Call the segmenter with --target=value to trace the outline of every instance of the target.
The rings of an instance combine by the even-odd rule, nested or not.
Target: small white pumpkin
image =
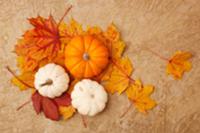
[[[93,116],[100,112],[104,109],[108,98],[107,99],[107,94],[102,85],[101,85],[95,81],[94,81],[87,79],[82,79],[84,80],[80,81],[76,84],[75,83],[74,89],[71,94],[72,102],[72,106],[77,109],[80,114],[85,115]]]
[[[60,95],[68,89],[69,83],[69,77],[68,75],[62,67],[53,63],[51,63],[46,65],[42,67],[41,67],[35,75],[35,79],[34,83],[35,87],[41,95],[46,97],[53,98],[60,96]]]

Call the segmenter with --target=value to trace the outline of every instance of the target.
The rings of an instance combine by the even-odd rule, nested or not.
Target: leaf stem
[[[154,55],[158,57],[163,60],[168,62],[169,60],[169,59],[163,56],[152,50],[148,48],[146,50],[150,52]]]
[[[81,116],[82,122],[84,127],[87,128],[87,124],[84,116],[82,114]]]
[[[72,7],[72,5],[69,5],[71,6],[67,8],[64,14],[59,21],[58,26],[58,28],[65,17],[71,9]]]
[[[9,66],[6,66],[6,68],[17,80],[26,86],[30,88],[34,88],[34,87],[29,85],[22,80],[18,77],[16,75],[11,69]]]
[[[16,109],[18,111],[26,105],[30,103],[32,101],[30,100],[27,101],[21,105]]]
[[[121,118],[123,118],[128,112],[131,108],[133,104],[133,103],[130,102],[129,106],[128,107],[122,114],[120,117]]]

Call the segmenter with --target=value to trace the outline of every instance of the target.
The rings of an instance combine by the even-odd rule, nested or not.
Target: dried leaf
[[[67,89],[67,93],[71,94],[72,90],[73,91],[75,84],[79,81],[81,80],[79,79],[74,79],[74,80],[70,82],[70,85],[68,91]]]
[[[55,57],[60,48],[60,40],[58,28],[56,23],[52,16],[51,16],[47,19],[41,18],[43,17],[38,16],[37,18],[33,18],[29,19],[30,23],[34,26],[34,29],[30,30],[27,31],[24,35],[23,41],[21,41],[17,44],[15,49],[16,53],[20,56],[26,56],[32,59],[39,61],[45,58],[47,58],[51,59],[51,58]]]
[[[20,69],[20,70],[22,73],[26,72],[35,71],[38,67],[38,62],[36,60],[29,58],[21,56],[18,56],[17,61],[18,64],[17,64]]]
[[[42,110],[42,96],[37,92],[36,92],[32,95],[31,99],[32,99],[33,106],[37,114],[39,114]]]
[[[55,102],[52,100],[46,97],[43,97],[42,102],[42,108],[44,113],[46,117],[52,120],[57,120],[55,121],[59,120],[59,111],[57,106]]]
[[[180,79],[182,77],[183,73],[190,70],[192,66],[191,67],[191,63],[188,60],[192,57],[191,53],[187,52],[177,51],[174,56],[170,59],[168,64],[166,70],[168,74],[172,74],[173,75],[175,79]]]
[[[151,85],[147,85],[143,86],[140,80],[136,80],[135,83],[130,85],[126,91],[126,93],[128,97],[133,103],[137,109],[141,112],[145,113],[149,110],[156,106],[156,102],[152,99],[151,100],[150,96],[152,93],[154,89],[155,88]]]
[[[94,77],[94,80],[101,82],[103,82],[109,80],[112,72],[113,70],[113,64],[111,63],[109,64],[108,65],[98,76]]]
[[[21,90],[25,90],[29,88],[34,88],[34,73],[30,72],[25,72],[27,73],[23,73],[20,75],[12,78],[11,82],[15,85]]]
[[[81,24],[80,24],[72,18],[73,19],[71,19],[69,24],[63,23],[65,22],[60,23],[59,28],[59,32],[61,39],[61,43],[66,45],[70,40],[71,38],[77,35],[80,35],[84,33],[82,28]]]
[[[120,34],[118,30],[114,24],[112,23],[107,29],[107,30],[104,35],[105,35],[105,37],[109,40],[113,42],[114,41],[118,41],[120,37]]]
[[[97,26],[91,27],[88,26],[87,30],[87,34],[94,35],[100,35],[98,34],[102,35],[103,33],[100,27]]]
[[[59,106],[67,106],[71,105],[71,97],[68,93],[64,93],[64,94],[58,97],[54,98],[54,100],[58,107]]]
[[[60,106],[59,108],[59,112],[61,116],[62,116],[64,120],[68,119],[73,116],[73,114],[77,111],[72,107],[74,106],[66,106],[68,107],[64,106]]]
[[[123,58],[118,61],[114,61],[112,62],[113,64],[113,70],[111,74],[110,78],[106,83],[105,81],[104,85],[107,91],[111,93],[118,92],[120,95],[123,91],[127,90],[126,89],[129,85],[130,81],[132,81],[131,77],[130,79],[131,72],[132,74],[133,69],[132,65],[129,59],[130,58]]]
[[[104,34],[104,35],[109,41],[109,43],[107,43],[107,48],[108,46],[111,56],[111,58],[117,60],[115,59],[121,58],[123,52],[125,48],[125,45],[123,41],[121,40],[120,39],[120,34],[115,25],[113,23],[108,27],[107,31]]]

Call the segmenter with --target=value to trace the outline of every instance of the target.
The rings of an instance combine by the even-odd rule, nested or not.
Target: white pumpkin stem
[[[52,85],[53,83],[53,81],[51,79],[47,79],[49,80],[46,80],[46,82],[40,85],[42,87],[48,85]]]

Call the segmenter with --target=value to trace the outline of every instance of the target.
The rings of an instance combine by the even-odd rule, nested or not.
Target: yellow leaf
[[[65,45],[69,42],[72,37],[68,32],[68,27],[66,23],[62,22],[61,22],[59,26],[59,30],[61,45],[61,49],[64,49]]]
[[[101,27],[100,29],[98,26],[95,26],[93,27],[88,27],[87,29],[87,33],[93,35],[103,34],[102,33]]]
[[[67,24],[63,22],[60,24],[59,28],[59,32],[61,37],[72,37],[78,35],[85,33],[84,32],[82,28],[82,25],[77,22],[77,21],[72,18],[73,19],[71,19],[69,24]]]
[[[125,48],[125,45],[123,41],[116,41],[118,42],[113,42],[112,47],[111,54],[113,55],[111,55],[113,59],[117,59],[121,57],[123,52]]]
[[[187,52],[177,51],[174,56],[170,59],[166,69],[167,74],[171,74],[173,75],[175,79],[180,79],[185,71],[189,71],[191,68],[192,67],[190,62],[188,60],[192,57],[191,53]]]
[[[31,71],[35,71],[36,70],[38,66],[38,62],[33,59],[21,56],[18,56],[17,59],[17,65],[22,73]]]
[[[130,58],[121,58],[123,59],[119,59],[119,61],[112,61],[113,67],[113,69],[109,80],[104,83],[104,85],[107,91],[111,93],[118,92],[120,95],[123,91],[127,90],[125,89],[129,86],[129,82],[133,79],[130,78],[131,72],[132,74],[133,68],[131,62],[129,59]]]
[[[109,41],[108,43],[107,41],[107,46],[109,49],[111,56],[112,59],[116,59],[121,58],[123,52],[125,48],[125,44],[120,38],[120,34],[115,25],[112,23],[107,29],[106,33],[105,31],[104,33],[105,39],[106,37]]]
[[[70,82],[70,85],[68,90],[67,91],[70,95],[73,90],[75,85],[79,80],[80,82],[80,79],[74,79],[74,80]]]
[[[18,87],[19,87],[20,90],[25,90],[29,88],[34,88],[34,73],[30,72],[25,72],[27,73],[23,73],[20,75],[12,78],[11,82]]]
[[[113,69],[113,64],[111,63],[106,67],[107,68],[103,70],[99,75],[94,78],[94,80],[101,82],[109,80]]]
[[[105,35],[106,38],[111,41],[118,41],[120,37],[120,34],[118,30],[114,24],[112,22],[110,26],[108,26],[108,27],[104,35]]]
[[[73,115],[76,111],[71,105],[66,107],[65,106],[61,106],[60,105],[59,110],[60,116],[61,114],[64,120],[68,119],[73,116]]]
[[[151,100],[150,96],[152,93],[154,89],[155,88],[151,85],[149,85],[143,86],[140,80],[136,80],[135,83],[130,85],[126,91],[127,96],[133,103],[137,109],[141,112],[145,113],[149,110],[156,106],[156,102],[152,99]]]

